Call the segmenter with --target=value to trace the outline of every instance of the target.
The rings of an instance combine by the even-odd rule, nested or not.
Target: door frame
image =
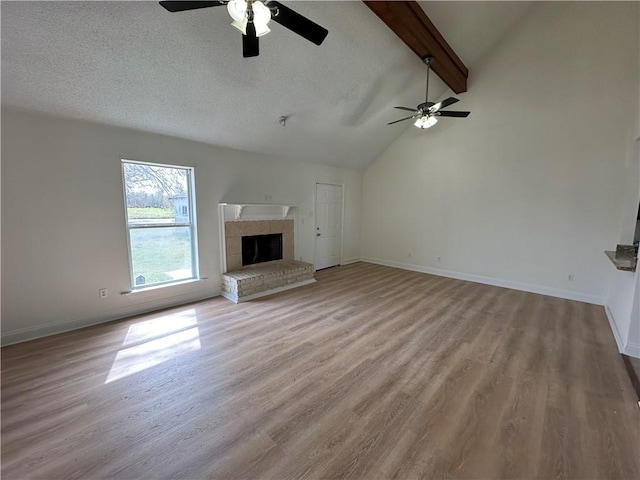
[[[316,235],[317,219],[317,185],[328,185],[338,187],[341,189],[341,203],[340,212],[341,216],[340,227],[340,250],[338,258],[338,265],[342,264],[343,255],[344,231],[345,195],[345,188],[344,183],[340,183],[327,181],[315,181],[313,187],[313,244],[313,255],[312,262],[314,267],[314,271],[317,271],[316,266],[316,259],[317,239]]]

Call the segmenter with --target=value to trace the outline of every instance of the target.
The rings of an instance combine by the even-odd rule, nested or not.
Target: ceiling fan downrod
[[[427,56],[423,61],[427,66],[426,86],[425,99],[424,108],[425,110],[430,106],[428,100],[429,79],[430,69],[430,65],[433,59],[433,57],[429,56]]]

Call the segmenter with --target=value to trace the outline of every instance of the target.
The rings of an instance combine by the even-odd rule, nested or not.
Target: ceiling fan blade
[[[412,119],[420,115],[414,115],[409,117],[408,117],[391,122],[387,123],[387,125],[390,125],[407,120]]]
[[[259,55],[259,40],[257,36],[254,24],[251,22],[247,24],[246,35],[242,35],[243,43],[243,58],[255,57]]]
[[[458,102],[459,100],[453,97],[450,97],[442,101],[431,106],[428,110],[432,113],[440,110],[441,109]]]
[[[466,111],[439,111],[434,113],[435,115],[445,117],[456,117],[465,118],[469,116],[470,112]]]
[[[197,9],[204,8],[226,5],[226,2],[218,1],[159,1],[160,5],[170,12],[178,12]]]
[[[414,108],[405,107],[399,106],[394,107],[394,108],[402,110],[409,111],[417,113],[419,113],[419,111]]]
[[[321,44],[328,34],[328,30],[324,28],[289,8],[276,1],[268,1],[267,6],[271,8],[276,7],[277,11],[272,14],[272,20],[317,45]]]

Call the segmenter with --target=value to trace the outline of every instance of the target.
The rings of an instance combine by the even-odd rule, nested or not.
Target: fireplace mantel
[[[220,203],[219,206],[229,206],[234,207],[234,211],[235,219],[240,220],[242,217],[243,212],[246,207],[263,207],[268,208],[279,209],[281,213],[282,218],[286,218],[292,208],[295,208],[295,205],[268,204],[239,203]]]

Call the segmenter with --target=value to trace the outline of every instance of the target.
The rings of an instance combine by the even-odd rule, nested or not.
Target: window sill
[[[202,277],[198,279],[192,279],[186,280],[165,284],[140,288],[125,292],[122,292],[121,295],[128,297],[146,296],[147,295],[151,296],[155,293],[156,294],[161,294],[166,293],[167,289],[171,289],[172,287],[176,287],[198,283],[206,281],[209,277]]]

